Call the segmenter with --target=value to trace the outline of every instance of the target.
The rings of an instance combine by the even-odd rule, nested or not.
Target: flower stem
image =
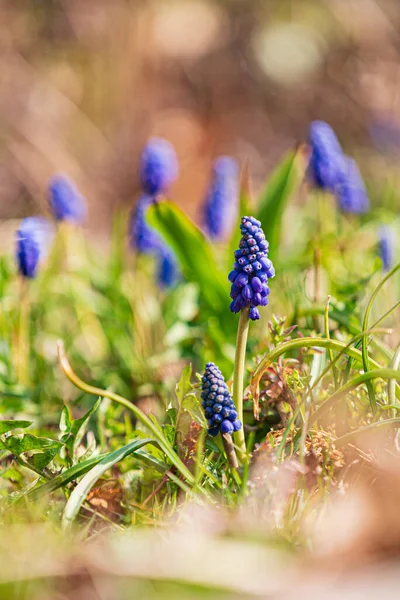
[[[21,276],[20,281],[20,295],[19,318],[18,340],[17,353],[17,375],[18,381],[21,385],[26,386],[29,384],[29,365],[30,349],[29,345],[30,329],[30,313],[29,292],[29,288],[27,280]]]
[[[245,308],[240,311],[240,316],[237,334],[233,384],[233,400],[237,410],[239,420],[243,423],[242,427],[236,434],[237,443],[239,450],[239,458],[242,464],[246,464],[248,460],[246,452],[243,418],[243,393],[244,381],[245,359],[248,334],[250,320],[249,317],[249,308]]]

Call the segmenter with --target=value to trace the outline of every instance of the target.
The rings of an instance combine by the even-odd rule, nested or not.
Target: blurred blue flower
[[[59,221],[69,221],[80,225],[85,219],[87,212],[86,201],[71,179],[62,174],[58,174],[51,179],[49,185],[49,196],[51,209],[55,219]]]
[[[140,177],[144,193],[154,196],[165,193],[169,187],[176,178],[178,174],[178,163],[175,151],[172,145],[167,141],[161,138],[151,138],[146,145],[142,153],[140,168]]]
[[[315,185],[324,190],[334,192],[337,186],[342,180],[345,169],[345,160],[343,152],[339,142],[332,128],[326,123],[322,121],[313,121],[310,126],[309,135],[309,143],[311,147],[311,153],[308,171],[308,175]]]
[[[51,237],[51,225],[44,217],[30,217],[22,220],[16,234],[16,259],[19,273],[26,278],[36,278],[39,262],[46,254]]]
[[[253,217],[243,217],[240,225],[242,236],[239,247],[235,252],[234,270],[230,272],[228,279],[232,283],[230,296],[233,300],[230,306],[230,310],[235,313],[246,307],[250,307],[249,318],[255,321],[261,317],[257,306],[267,306],[269,291],[268,280],[276,275],[272,262],[268,257],[268,249],[269,245],[261,228],[261,223]]]
[[[219,240],[223,239],[233,226],[234,220],[238,209],[239,195],[239,170],[236,161],[228,156],[222,156],[214,161],[213,168],[212,180],[204,208],[204,227],[206,232],[212,239]]]
[[[384,225],[379,228],[378,234],[379,242],[379,251],[383,266],[383,271],[388,271],[392,268],[394,261],[394,239],[393,230],[388,225]]]
[[[175,256],[167,246],[161,244],[158,253],[158,282],[161,289],[167,289],[175,286],[180,278],[180,270]]]
[[[349,157],[345,157],[345,171],[342,178],[337,187],[336,194],[339,201],[340,208],[343,212],[359,214],[367,212],[369,209],[369,201],[365,185],[357,165],[355,161]]]
[[[222,374],[218,367],[210,361],[206,366],[202,379],[202,393],[201,391],[202,404],[208,423],[209,429],[208,431],[210,435],[215,436],[220,432],[230,434],[241,429],[242,425],[231,396]]]
[[[142,253],[147,254],[152,253],[156,250],[158,250],[162,242],[157,232],[149,226],[146,220],[146,214],[147,208],[156,201],[151,196],[142,196],[137,202],[131,214],[130,230],[129,231],[130,244],[132,248],[137,250]]]
[[[156,201],[151,196],[144,196],[138,200],[132,212],[129,230],[129,239],[131,247],[141,253],[145,254],[154,255],[158,261],[158,269],[157,276],[158,282],[161,288],[169,288],[174,286],[180,278],[180,270],[174,253],[153,228],[149,226],[146,220],[146,214],[148,207]]]

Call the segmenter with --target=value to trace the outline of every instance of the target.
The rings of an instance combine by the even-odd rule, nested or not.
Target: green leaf
[[[68,407],[64,406],[62,417],[60,424],[60,429],[64,428],[64,434],[61,438],[62,442],[64,442],[69,455],[69,459],[72,460],[74,456],[76,449],[80,442],[85,432],[87,424],[92,414],[96,412],[101,402],[101,398],[99,398],[87,412],[81,417],[72,421]]]
[[[300,171],[296,164],[297,153],[292,151],[287,154],[279,165],[272,174],[261,196],[257,214],[257,218],[261,221],[262,227],[266,237],[270,245],[270,256],[273,261],[278,254],[282,225],[282,220],[285,208],[289,198],[292,193],[301,180]]]
[[[164,201],[149,207],[147,214],[147,219],[150,225],[158,230],[177,255],[184,275],[188,281],[195,282],[199,285],[201,294],[204,299],[214,310],[229,305],[229,291],[227,275],[218,268],[214,255],[213,247],[201,231],[177,206],[170,202]]]
[[[191,383],[192,368],[190,364],[183,369],[180,380],[176,386],[176,393],[178,413],[176,419],[176,428],[175,433],[179,456],[185,462],[188,452],[188,446],[196,442],[189,438],[193,438],[190,434],[193,421],[204,428],[207,426],[203,412],[198,399],[195,394],[193,386]]]
[[[23,429],[29,427],[33,422],[34,421],[20,420],[0,420],[0,435],[2,435],[6,433],[15,429]]]
[[[24,434],[12,436],[2,440],[2,445],[17,456],[24,455],[25,461],[37,469],[41,470],[49,464],[58,453],[63,444],[62,443],[51,439],[38,437],[31,434]]]
[[[70,527],[78,513],[87,495],[98,480],[105,472],[117,463],[133,452],[148,444],[158,444],[155,440],[147,438],[148,439],[137,439],[117,450],[109,454],[88,472],[73,491],[65,507],[62,520],[62,525],[64,529]]]

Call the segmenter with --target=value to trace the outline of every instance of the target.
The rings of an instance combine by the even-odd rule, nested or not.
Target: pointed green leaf
[[[29,427],[33,422],[34,421],[20,420],[0,420],[0,435],[2,435],[6,433],[15,429],[23,429]]]
[[[272,174],[261,196],[257,213],[257,217],[261,222],[266,238],[269,242],[270,246],[270,256],[272,260],[277,257],[281,234],[283,214],[289,198],[301,180],[301,176],[296,163],[297,153],[291,150],[285,157]]]
[[[149,207],[147,214],[147,219],[150,225],[159,231],[168,244],[174,249],[179,261],[184,275],[188,281],[196,282],[199,286],[203,299],[215,309],[227,305],[229,298],[227,276],[217,266],[214,255],[213,247],[201,231],[177,206],[170,202],[164,201]]]

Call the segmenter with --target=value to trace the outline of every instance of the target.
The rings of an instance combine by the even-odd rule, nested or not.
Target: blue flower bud
[[[26,278],[36,278],[38,267],[40,260],[45,256],[50,241],[51,233],[51,225],[47,220],[41,217],[30,217],[22,220],[16,234],[16,258],[19,274]]]
[[[180,279],[181,275],[177,261],[172,251],[165,245],[161,244],[158,251],[158,272],[157,277],[159,285],[161,289],[166,289],[174,287]]]
[[[367,193],[361,174],[355,161],[349,157],[345,157],[345,171],[337,187],[336,193],[339,201],[340,208],[343,212],[359,214],[367,212],[369,209],[369,201]]]
[[[268,295],[270,291],[268,285],[268,280],[276,274],[272,263],[267,254],[268,246],[259,221],[252,217],[243,217],[240,225],[242,236],[239,246],[239,250],[235,251],[235,271],[231,272],[228,278],[232,283],[230,296],[234,299],[230,306],[230,310],[235,313],[246,307],[250,307],[249,317],[253,320],[260,319],[260,313],[256,307],[268,304]],[[258,251],[254,254],[251,250],[256,247]],[[241,255],[246,259],[241,261]],[[256,239],[259,243],[257,247]]]
[[[209,434],[213,436],[217,435],[219,431],[222,433],[231,433],[240,429],[242,425],[238,419],[238,415],[223,376],[219,369],[212,363],[207,363],[204,374],[202,378],[202,397],[205,396],[207,402],[211,401],[211,406],[207,406],[205,410],[205,415],[208,420],[209,430]],[[217,387],[218,396],[213,396],[211,391],[213,387]],[[220,399],[223,398],[223,402],[215,401]]]
[[[66,176],[62,174],[57,174],[50,180],[48,190],[51,209],[54,217],[57,221],[69,221],[80,225],[85,219],[87,212],[86,201],[72,181]]]
[[[214,161],[212,180],[204,208],[204,227],[207,234],[214,240],[222,240],[231,229],[237,212],[239,198],[239,172],[237,164],[235,160],[226,156],[222,156]]]
[[[340,182],[345,171],[345,161],[343,152],[339,142],[332,128],[326,123],[322,121],[315,121],[311,123],[309,133],[309,143],[311,147],[311,153],[308,174],[314,184],[322,189],[333,192],[335,191],[337,186]]]
[[[167,141],[161,138],[154,137],[149,140],[142,153],[140,168],[140,177],[144,193],[154,196],[165,193],[176,178],[178,174],[178,163],[175,151],[172,145]]]
[[[379,239],[379,250],[380,256],[382,260],[383,270],[388,271],[392,268],[394,261],[394,239],[393,230],[388,226],[381,226],[378,233]]]

